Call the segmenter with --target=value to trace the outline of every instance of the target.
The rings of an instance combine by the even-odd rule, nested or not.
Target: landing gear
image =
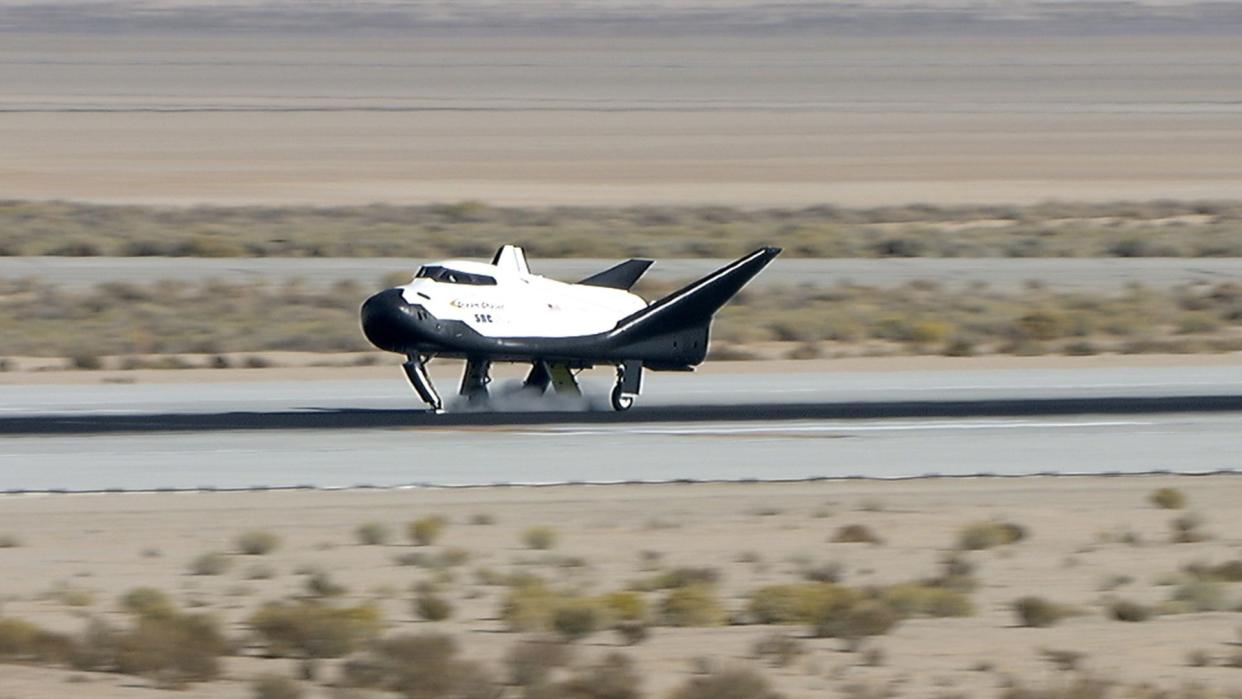
[[[486,403],[489,397],[488,385],[491,381],[490,374],[491,361],[479,359],[467,359],[458,395],[465,396],[469,403],[474,404]]]
[[[629,410],[633,405],[636,398],[641,392],[642,370],[641,361],[627,361],[617,366],[617,381],[610,395],[610,404],[615,411],[622,412]]]
[[[407,361],[403,363],[403,369],[409,382],[421,399],[429,405],[432,411],[438,413],[443,412],[443,403],[426,370],[426,366],[431,358],[414,354],[408,356]]]

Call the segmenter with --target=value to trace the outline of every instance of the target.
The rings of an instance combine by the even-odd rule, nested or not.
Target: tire
[[[610,398],[611,405],[614,411],[621,412],[627,411],[633,406],[635,398],[633,395],[622,393],[621,385],[618,383],[612,390]]]

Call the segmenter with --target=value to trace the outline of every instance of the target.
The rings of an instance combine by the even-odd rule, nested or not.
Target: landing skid
[[[580,399],[582,391],[573,368],[568,363],[535,361],[523,384],[522,391],[535,396],[543,396],[550,387],[556,395]],[[632,407],[641,390],[643,368],[640,361],[627,361],[617,366],[617,379],[610,395],[610,406],[617,411],[626,411]],[[410,385],[434,413],[444,412],[444,404],[427,371],[431,356],[410,355],[402,366]],[[490,398],[488,386],[492,380],[490,376],[491,361],[483,359],[467,359],[458,393],[471,404],[485,404]]]
[[[426,366],[431,358],[418,355],[409,355],[407,360],[402,366],[408,381],[422,400],[427,403],[433,412],[443,412],[443,401],[427,373]]]

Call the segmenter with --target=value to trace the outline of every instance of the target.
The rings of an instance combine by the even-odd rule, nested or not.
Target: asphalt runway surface
[[[1242,367],[1057,369],[1053,370],[653,376],[639,406],[623,416],[604,411],[424,414],[397,376],[391,381],[225,384],[7,387],[0,417],[0,491],[76,491],[220,488],[521,484],[585,482],[947,476],[1067,473],[1211,472],[1242,467]],[[602,395],[606,382],[587,383],[588,394]]]
[[[801,259],[785,257],[753,281],[756,286],[831,285],[847,283],[878,287],[893,287],[925,279],[955,288],[981,283],[1000,289],[1019,289],[1033,281],[1064,291],[1112,291],[1135,283],[1159,289],[1192,283],[1242,282],[1242,258],[1084,258],[1080,259],[998,258]],[[390,274],[411,274],[429,260],[405,258],[218,258],[0,257],[0,279],[35,278],[59,287],[78,290],[109,282],[151,283],[162,279],[198,283],[213,279],[231,283],[286,283],[296,280],[307,285],[323,287],[342,282],[355,282],[365,287],[380,286],[382,278]],[[619,262],[614,259],[535,259],[530,260],[533,272],[568,282],[583,278]],[[732,261],[723,259],[662,259],[649,270],[648,278],[659,281],[675,281],[700,277]]]

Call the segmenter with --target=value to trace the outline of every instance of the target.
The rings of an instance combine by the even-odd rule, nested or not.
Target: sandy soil
[[[662,566],[709,566],[721,570],[720,593],[732,610],[744,608],[746,592],[764,584],[797,580],[799,565],[836,561],[843,565],[847,584],[885,584],[931,575],[964,523],[1001,517],[1028,527],[1031,537],[1017,544],[969,554],[978,567],[977,614],[963,619],[909,619],[871,645],[884,650],[884,665],[870,668],[832,639],[803,639],[807,654],[787,668],[763,670],[790,697],[816,696],[857,683],[895,689],[905,696],[929,696],[952,691],[967,696],[992,696],[1011,678],[1037,683],[1056,677],[1040,649],[1080,651],[1091,672],[1132,682],[1236,686],[1238,671],[1218,664],[1236,653],[1238,614],[1218,612],[1162,616],[1142,624],[1107,620],[1101,606],[1109,593],[1153,604],[1169,598],[1168,576],[1190,561],[1225,561],[1238,555],[1242,480],[1229,476],[1207,477],[1049,478],[523,488],[8,497],[0,499],[0,533],[17,534],[23,545],[0,550],[5,614],[72,632],[92,613],[120,622],[116,596],[137,585],[154,585],[224,617],[231,633],[245,635],[244,619],[256,605],[300,591],[299,569],[319,567],[350,588],[347,600],[379,599],[392,632],[444,631],[457,636],[469,656],[494,664],[521,635],[504,632],[495,617],[503,591],[476,582],[475,568],[537,572],[562,584],[602,593],[646,576],[639,552],[659,551]],[[351,533],[360,522],[380,521],[398,528],[414,517],[440,513],[450,521],[439,547],[461,547],[471,554],[448,590],[458,612],[450,622],[421,622],[411,619],[409,586],[434,574],[422,568],[397,566],[394,557],[414,550],[402,542],[386,546],[356,546]],[[727,664],[757,665],[750,646],[773,627],[734,626],[692,629],[655,628],[649,641],[623,650],[638,659],[653,697],[690,677],[696,656]],[[69,691],[94,697],[151,696],[142,679],[2,664],[3,691],[12,696],[50,696]],[[237,533],[255,527],[280,535],[283,546],[265,557],[235,555],[233,571],[219,577],[187,576],[186,563],[206,550],[230,551]],[[1147,494],[1163,485],[1182,489],[1214,538],[1197,544],[1167,544],[1172,513],[1147,504]],[[1008,603],[1028,593],[1079,606],[1083,613],[1044,630],[1017,627]],[[265,670],[287,671],[286,661],[239,657],[226,659],[227,679],[195,687],[182,697],[237,697],[245,680]],[[520,543],[520,532],[536,523],[556,526],[561,538],[552,553],[529,552]],[[832,533],[845,524],[865,524],[885,539],[882,545],[828,543]],[[579,642],[580,663],[619,648],[609,632]],[[83,607],[69,607],[47,594],[58,584],[89,592],[94,599]],[[1186,655],[1197,648],[1211,654],[1218,666],[1190,667]],[[277,573],[269,580],[249,580],[246,570],[267,565]],[[1102,588],[1110,575],[1133,578],[1111,593]],[[496,517],[492,526],[466,523],[479,512]],[[564,556],[583,558],[582,568],[557,563]],[[1121,532],[1133,532],[1142,543],[1119,543]],[[1242,590],[1228,586],[1235,603]]]
[[[795,37],[544,39],[279,40],[236,38],[225,40],[13,36],[0,48],[0,153],[0,189],[6,197],[176,204],[421,202],[472,199],[513,205],[711,203],[750,207],[834,203],[849,205],[1232,197],[1242,184],[1238,65],[1242,43],[1231,37],[958,37],[950,41],[916,37],[806,39]]]

